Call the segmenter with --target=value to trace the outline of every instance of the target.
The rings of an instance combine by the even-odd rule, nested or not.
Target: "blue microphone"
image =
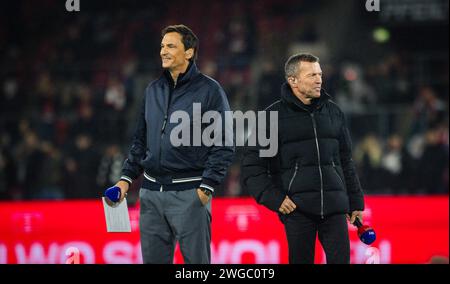
[[[104,195],[104,196],[112,202],[115,203],[119,201],[121,196],[121,191],[119,187],[117,186],[113,186],[105,190]]]
[[[372,244],[376,239],[376,234],[373,228],[369,227],[371,226],[364,225],[360,222],[359,218],[356,218],[354,222],[354,224],[358,229],[358,236],[362,242],[368,245]]]

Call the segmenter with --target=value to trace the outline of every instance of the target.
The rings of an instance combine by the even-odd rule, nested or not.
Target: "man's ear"
[[[191,60],[194,54],[194,50],[195,49],[191,48],[187,50],[186,51],[186,59],[190,60],[190,58]]]
[[[293,77],[288,77],[288,82],[290,86],[296,86],[298,81],[297,78]]]

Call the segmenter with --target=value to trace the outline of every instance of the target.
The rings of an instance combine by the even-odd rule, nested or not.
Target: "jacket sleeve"
[[[350,134],[346,124],[344,113],[340,112],[342,119],[342,124],[340,134],[339,149],[340,147],[340,157],[341,163],[343,170],[349,198],[350,208],[350,212],[357,210],[360,211],[364,210],[364,199],[363,192],[361,186],[355,167],[354,162],[352,158],[352,144]]]
[[[244,151],[244,155],[241,166],[241,184],[243,189],[247,191],[250,195],[254,197],[257,203],[265,206],[271,210],[277,212],[283,201],[286,195],[280,188],[280,183],[276,182],[277,170],[277,160],[279,156],[278,154],[274,157],[260,157],[260,148],[259,143],[256,143],[256,146],[248,145]],[[257,130],[256,125],[252,127],[251,135],[257,135],[257,131],[265,131],[266,127],[261,127]]]
[[[225,141],[233,137],[232,132],[233,130],[232,125],[225,123],[225,112],[231,110],[225,93],[222,88],[219,87],[217,92],[210,99],[208,105],[208,109],[220,113],[222,123],[221,134],[222,143],[215,143],[210,147],[204,170],[202,176],[202,181],[200,187],[207,189],[213,192],[216,187],[220,185],[223,181],[227,172],[228,167],[232,164],[235,153],[234,141]]]
[[[146,132],[145,109],[145,95],[141,107],[138,117],[132,140],[132,144],[128,154],[128,156],[123,165],[122,169],[122,173],[121,180],[124,180],[130,183],[141,175],[143,171],[143,167],[141,166],[140,162],[144,157],[146,153]]]

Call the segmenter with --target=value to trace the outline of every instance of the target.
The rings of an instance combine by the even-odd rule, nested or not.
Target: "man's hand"
[[[199,188],[197,188],[197,193],[201,202],[203,205],[204,206],[208,203],[211,197],[207,195]]]
[[[348,220],[349,219],[351,224],[353,224],[355,221],[357,217],[361,222],[362,224],[363,220],[363,211],[354,211],[351,213],[351,217],[348,213],[347,216]]]
[[[279,209],[279,212],[286,215],[291,213],[292,212],[296,209],[296,206],[291,199],[287,196],[286,196],[284,200]]]
[[[126,195],[129,189],[129,183],[125,182],[127,181],[120,180],[120,181],[116,183],[116,187],[117,186],[120,188],[121,194],[119,202],[122,202]]]

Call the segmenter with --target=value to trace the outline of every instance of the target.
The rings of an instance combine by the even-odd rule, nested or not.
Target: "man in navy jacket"
[[[211,219],[211,197],[214,191],[222,182],[234,156],[234,147],[228,143],[221,143],[210,146],[200,145],[173,145],[171,132],[180,127],[171,117],[174,112],[184,111],[190,119],[189,129],[183,129],[189,132],[188,142],[196,139],[193,125],[200,122],[194,119],[208,111],[216,111],[223,119],[225,111],[231,110],[226,95],[219,83],[199,71],[195,63],[198,47],[198,40],[195,34],[185,25],[176,25],[163,28],[160,54],[164,71],[160,78],[150,83],[146,90],[129,154],[123,166],[121,180],[116,184],[121,190],[122,201],[133,180],[144,174],[143,184],[140,190],[140,229],[143,263],[172,263],[176,241],[178,241],[185,263],[210,263]],[[207,127],[201,123],[201,129]],[[225,134],[225,128],[220,130]]]

